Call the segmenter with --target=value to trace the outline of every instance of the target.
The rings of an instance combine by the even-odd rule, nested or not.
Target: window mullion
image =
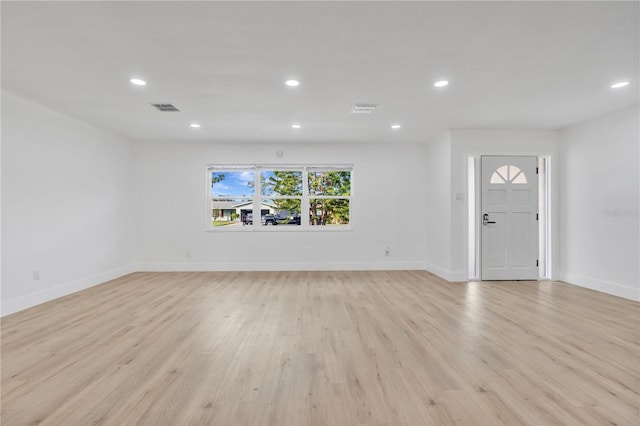
[[[309,201],[309,197],[308,174],[308,169],[306,166],[303,170],[302,176],[303,180],[302,185],[303,186],[302,190],[301,213],[300,211],[301,219],[301,228],[307,228],[310,226],[309,219],[309,208],[310,210]]]
[[[261,207],[262,200],[261,196],[262,192],[261,183],[261,175],[260,171],[257,167],[254,174],[253,197],[253,227],[256,228],[262,225],[261,217]]]

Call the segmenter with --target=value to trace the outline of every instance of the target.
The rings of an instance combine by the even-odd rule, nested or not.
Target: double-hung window
[[[219,227],[237,224],[246,225],[252,220],[254,199],[254,188],[256,171],[251,168],[231,167],[227,166],[223,167],[209,168],[208,178],[210,206],[209,209],[209,227]]]
[[[236,165],[232,166],[214,165],[207,168],[207,214],[208,230],[286,230],[350,229],[351,225],[352,165],[332,166],[295,165],[288,166],[250,165]]]
[[[314,226],[341,225],[349,225],[350,221],[351,187],[351,169],[335,168],[308,167],[307,171],[309,214],[309,225]]]
[[[290,168],[264,169],[260,170],[260,204],[272,207],[273,211],[261,216],[261,226],[285,225],[294,226],[301,226],[302,201],[303,197],[303,176],[304,168]]]

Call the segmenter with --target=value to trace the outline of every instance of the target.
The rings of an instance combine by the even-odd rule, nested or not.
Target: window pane
[[[349,224],[350,216],[350,204],[348,199],[310,199],[309,202],[310,207],[309,218],[310,225],[345,225]]]
[[[505,182],[509,181],[509,167],[508,165],[504,165],[504,166],[499,167],[496,171]]]
[[[309,195],[346,196],[350,195],[351,179],[351,171],[309,171],[308,175]]]
[[[287,226],[300,226],[301,224],[300,214],[301,208],[301,199],[264,199],[261,204],[261,224],[264,226],[282,225]]]
[[[253,196],[254,178],[254,171],[223,171],[221,172],[211,172],[211,193],[212,197],[221,197],[238,196],[249,197]]]
[[[213,198],[211,201],[211,226],[240,226],[244,224],[249,224],[251,220],[250,214],[252,213],[253,203],[252,199]]]
[[[262,195],[273,196],[302,196],[302,171],[288,171],[266,170],[260,172],[260,176],[262,189]]]
[[[516,175],[520,172],[520,170],[517,166],[511,165],[509,167],[509,181],[512,181]]]
[[[491,177],[490,182],[492,184],[503,184],[505,183],[505,179],[496,171],[494,171]]]
[[[527,180],[525,174],[522,172],[521,172],[515,176],[512,181],[513,184],[526,184],[527,182]]]

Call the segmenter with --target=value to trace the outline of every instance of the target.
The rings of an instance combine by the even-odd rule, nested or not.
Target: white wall
[[[2,281],[2,315],[44,302],[125,274],[134,270],[133,226],[131,176],[132,165],[131,144],[105,132],[24,99],[3,89],[2,94]],[[40,280],[33,280],[33,269],[40,270]]]
[[[136,144],[134,148],[138,206],[137,233],[138,260],[140,270],[285,270],[370,269],[425,269],[425,227],[424,212],[427,204],[424,189],[426,179],[425,146],[421,144],[331,144],[327,145],[176,143],[172,144]],[[206,165],[215,164],[302,164],[352,163],[354,167],[353,178],[352,231],[340,232],[224,232],[206,231],[207,186]],[[385,256],[384,247],[389,246],[391,255]],[[278,150],[285,152],[282,158],[275,156]]]
[[[425,156],[426,176],[424,187],[424,195],[428,198],[424,216],[427,224],[426,235],[426,270],[448,280],[452,279],[451,262],[451,240],[450,236],[451,222],[451,148],[450,133],[446,131],[439,135],[426,146],[427,151]]]
[[[451,193],[449,198],[451,205],[451,225],[450,229],[451,251],[451,281],[467,281],[468,275],[468,201],[469,195],[467,188],[468,157],[474,155],[522,155],[551,156],[552,168],[557,161],[557,131],[521,130],[485,130],[458,129],[450,131],[451,137]],[[551,187],[552,204],[552,235],[557,235],[557,219],[558,210],[555,201],[557,197],[557,188]],[[554,239],[551,243],[552,254],[555,254],[554,247],[558,242]],[[455,193],[463,193],[463,200],[456,200]]]
[[[562,164],[559,178],[560,182],[561,217],[560,230],[562,279],[568,282],[631,299],[640,300],[639,202],[640,136],[639,110],[637,106],[613,113],[564,129],[560,133]]]

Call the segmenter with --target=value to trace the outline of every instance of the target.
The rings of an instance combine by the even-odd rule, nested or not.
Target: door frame
[[[534,156],[538,158],[539,178],[538,190],[539,194],[539,275],[538,280],[552,280],[552,274],[552,229],[555,203],[551,202],[555,195],[552,170],[552,154],[547,152],[542,153],[516,152],[484,152],[480,153],[465,153],[464,157],[466,164],[465,170],[467,186],[467,253],[466,251],[468,279],[472,281],[481,281],[481,186],[481,172],[480,161],[482,156]]]

